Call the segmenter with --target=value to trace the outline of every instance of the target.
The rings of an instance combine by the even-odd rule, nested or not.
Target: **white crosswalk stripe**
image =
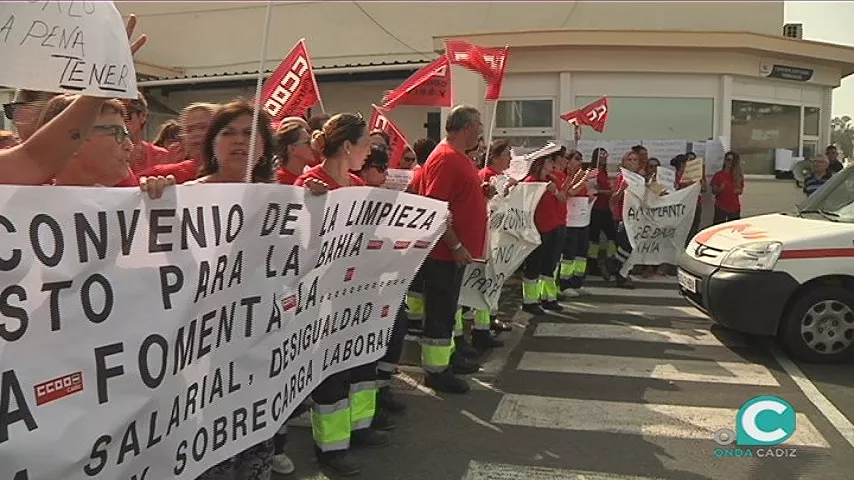
[[[563,431],[607,433],[648,438],[665,438],[709,441],[709,449],[715,448],[714,431],[721,429],[736,429],[737,406],[757,395],[791,395],[781,387],[782,372],[744,357],[749,344],[746,337],[736,332],[714,327],[708,318],[682,299],[675,287],[675,279],[658,277],[649,280],[637,279],[637,290],[624,290],[606,286],[603,282],[586,287],[590,295],[562,302],[565,311],[558,313],[549,312],[548,320],[537,323],[528,344],[547,348],[526,348],[516,364],[517,385],[526,385],[528,372],[554,376],[555,385],[567,385],[567,389],[553,388],[548,395],[539,395],[531,387],[522,394],[502,386],[502,397],[489,422],[494,425]],[[474,460],[462,480],[622,480],[648,480],[648,477],[572,469],[572,459],[566,469],[484,462]],[[633,379],[670,382],[679,391],[685,388],[715,391],[713,398],[722,398],[722,406],[709,406],[707,398],[688,399],[683,395],[673,397],[682,399],[668,404],[667,395],[657,394],[649,398],[650,402],[608,398],[609,391],[577,393],[573,387],[576,381],[593,388],[609,377],[626,385]],[[796,430],[783,446],[829,449],[829,443],[806,413],[798,411],[796,415]],[[728,394],[725,389],[737,389]]]
[[[642,477],[631,475],[621,475],[608,473],[551,468],[538,466],[518,465],[471,461],[463,480],[657,480],[649,477]]]

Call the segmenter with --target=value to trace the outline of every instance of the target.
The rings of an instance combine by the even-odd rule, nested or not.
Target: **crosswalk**
[[[715,430],[736,428],[734,420],[741,404],[757,395],[778,395],[796,405],[796,431],[781,447],[802,448],[821,456],[830,451],[830,444],[816,422],[827,432],[825,419],[814,410],[799,408],[809,402],[791,398],[796,390],[786,375],[770,358],[757,362],[756,346],[735,332],[713,328],[709,320],[680,297],[674,279],[660,276],[653,281],[639,281],[636,290],[621,290],[591,280],[588,295],[563,302],[564,312],[531,319],[526,337],[496,384],[502,394],[489,422],[520,438],[543,438],[543,445],[557,445],[536,459],[518,463],[472,460],[462,480],[546,480],[644,480],[658,478],[753,478],[746,463],[731,462],[724,466],[714,466]],[[648,462],[648,471],[628,469],[617,460],[594,461],[571,456],[572,448],[559,449],[560,439],[576,446],[599,441],[602,453],[621,444],[648,447],[658,455],[663,448],[677,460]],[[788,478],[784,463],[762,471],[770,477]],[[804,472],[799,478],[818,478]]]

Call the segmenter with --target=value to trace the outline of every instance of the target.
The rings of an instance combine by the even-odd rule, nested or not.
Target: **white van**
[[[838,363],[854,357],[854,168],[845,168],[788,214],[774,214],[752,217],[707,228],[693,238],[680,259],[677,275],[680,291],[687,300],[718,324],[746,334],[777,336],[785,348],[796,357],[813,363]]]

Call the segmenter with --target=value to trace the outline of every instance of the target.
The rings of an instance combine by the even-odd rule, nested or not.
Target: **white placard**
[[[587,227],[590,223],[592,200],[588,197],[584,197],[569,197],[567,200],[567,210],[566,227]]]
[[[517,156],[518,151],[514,150],[511,159],[509,167],[505,170],[504,174],[518,181],[522,181],[528,174],[532,161],[522,156]]]
[[[704,173],[704,158],[699,156],[693,160],[688,161],[683,172],[681,180],[686,183],[691,182],[698,182],[702,180]],[[708,143],[707,148],[708,150]]]
[[[136,98],[138,94],[135,69],[123,20],[112,2],[80,1],[31,1],[27,2],[1,2],[0,7],[0,85],[11,87],[52,92],[76,93],[103,97]]]
[[[705,163],[705,173],[707,177],[710,177],[722,169],[724,157],[727,150],[724,144],[719,140],[713,140],[705,143],[705,155],[697,154],[699,156],[703,156]]]
[[[775,170],[777,171],[788,172],[792,171],[793,161],[793,154],[792,150],[779,148],[775,150]]]
[[[492,311],[498,308],[498,303],[504,282],[516,271],[525,259],[542,241],[534,223],[534,214],[536,207],[546,190],[546,184],[539,182],[517,184],[513,187],[507,197],[495,196],[489,201],[489,234],[488,241],[489,249],[485,263],[471,263],[466,268],[458,304],[477,309]]]
[[[661,165],[668,165],[671,159],[678,155],[685,154],[687,151],[687,140],[643,140],[643,146],[647,149],[649,158],[659,158]]]
[[[413,176],[413,170],[407,169],[388,169],[386,173],[386,180],[382,187],[388,189],[398,191],[404,191],[409,185]]]
[[[297,405],[327,376],[380,358],[385,352],[397,312],[412,277],[446,227],[447,204],[429,198],[372,188],[344,188],[315,197],[299,186],[220,184],[173,187],[160,200],[143,199],[138,190],[117,188],[0,187],[2,220],[16,229],[4,235],[4,247],[20,256],[5,255],[0,278],[7,293],[2,345],[0,436],[0,479],[86,480],[91,479],[194,479],[211,466],[273,436]],[[38,233],[32,241],[30,226]]]
[[[663,165],[656,168],[656,181],[663,186],[669,191],[673,191],[673,190],[676,185],[676,172],[673,168],[664,166]]]
[[[622,175],[624,180],[628,185],[628,190],[634,192],[634,194],[642,198],[645,194],[646,186],[646,181],[644,177],[634,172],[632,172],[620,167],[620,172]]]
[[[683,251],[692,222],[700,188],[698,183],[664,196],[647,195],[644,199],[627,191],[623,207],[623,221],[633,250],[629,262],[633,265],[659,265],[663,263],[677,264],[679,257]]]

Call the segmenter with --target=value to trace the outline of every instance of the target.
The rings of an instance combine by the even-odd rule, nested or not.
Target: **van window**
[[[854,223],[854,168],[846,168],[836,174],[814,193],[798,205],[799,215],[816,214],[828,220],[839,221]]]

